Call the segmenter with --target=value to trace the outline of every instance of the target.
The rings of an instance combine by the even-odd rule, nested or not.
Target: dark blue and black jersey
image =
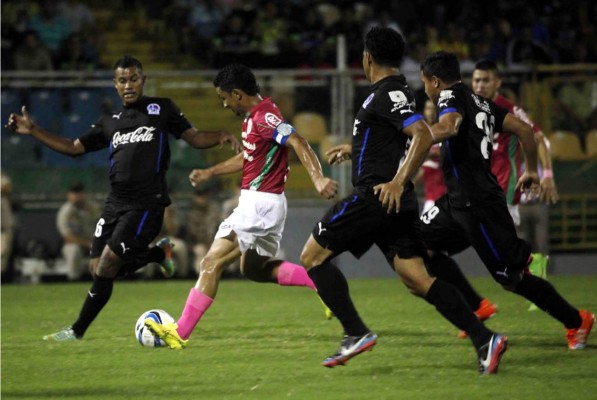
[[[458,134],[442,142],[441,147],[441,164],[448,192],[448,197],[451,205],[459,207],[477,204],[482,201],[505,201],[504,193],[491,171],[490,161],[493,143],[493,133],[503,131],[502,125],[508,111],[497,106],[492,102],[474,94],[470,88],[461,82],[441,91],[438,102],[438,117],[454,111],[463,117]]]
[[[358,192],[367,195],[373,195],[373,187],[378,184],[388,182],[393,179],[406,156],[410,143],[410,139],[402,130],[423,117],[415,112],[415,102],[413,92],[408,86],[403,75],[386,77],[372,85],[372,92],[367,98],[358,112],[354,121],[352,145],[352,184]],[[408,181],[401,198],[401,209],[414,209],[418,207],[413,185]]]
[[[143,97],[137,102],[113,113],[102,116],[97,120],[89,131],[79,138],[87,153],[110,147],[110,170],[111,192],[109,198],[126,207],[143,208],[153,205],[165,206],[170,204],[165,176],[170,161],[169,134],[179,139],[183,133],[192,126],[174,103],[169,98]]]

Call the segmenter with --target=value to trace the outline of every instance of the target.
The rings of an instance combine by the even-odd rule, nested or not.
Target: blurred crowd
[[[441,49],[456,52],[463,62],[486,58],[496,61],[501,67],[514,68],[532,63],[597,63],[597,2],[586,0],[509,1],[481,2],[469,0],[358,1],[268,0],[166,0],[118,2],[114,1],[42,0],[2,1],[2,69],[33,70],[74,70],[106,68],[99,63],[98,48],[101,37],[109,28],[96,26],[93,10],[111,8],[115,18],[128,17],[142,10],[144,18],[161,21],[173,38],[177,52],[195,57],[205,68],[218,68],[233,60],[243,62],[255,68],[332,68],[336,62],[336,36],[342,33],[347,39],[348,65],[360,67],[363,34],[373,25],[390,26],[404,34],[409,45],[408,52],[410,60],[416,63],[425,53]]]

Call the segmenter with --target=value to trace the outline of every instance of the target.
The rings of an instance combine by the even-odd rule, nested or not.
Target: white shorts
[[[255,249],[259,255],[272,257],[276,256],[279,250],[287,211],[287,203],[285,195],[246,190],[241,190],[239,203],[230,216],[221,223],[215,236],[216,239],[228,236],[232,231],[236,232],[241,253],[245,253],[249,249]]]
[[[521,220],[520,214],[519,211],[519,206],[518,204],[514,205],[508,204],[508,209],[513,220],[514,224],[516,227],[520,226]]]

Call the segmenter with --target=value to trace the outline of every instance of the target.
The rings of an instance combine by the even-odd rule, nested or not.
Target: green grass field
[[[499,312],[488,324],[491,328],[509,335],[510,346],[502,361],[498,375],[482,377],[478,375],[475,352],[470,342],[456,339],[457,331],[427,303],[413,296],[395,279],[375,280],[351,280],[351,292],[365,322],[381,336],[375,349],[352,360],[347,366],[328,369],[319,365],[322,359],[336,350],[342,334],[337,320],[325,321],[321,305],[313,293],[303,288],[287,288],[244,281],[223,281],[216,301],[195,330],[188,347],[183,351],[143,348],[134,340],[134,324],[141,313],[152,308],[163,308],[178,318],[193,281],[117,282],[112,298],[82,341],[59,344],[45,343],[41,337],[71,323],[78,313],[89,284],[2,285],[2,399],[293,399],[542,399],[597,399],[597,345],[593,344],[581,351],[568,351],[563,327],[543,312],[527,312],[528,304],[522,299],[504,291],[488,279],[473,279],[479,290],[499,304]],[[552,277],[555,286],[575,305],[597,311],[597,277]],[[597,344],[597,330],[591,339]]]

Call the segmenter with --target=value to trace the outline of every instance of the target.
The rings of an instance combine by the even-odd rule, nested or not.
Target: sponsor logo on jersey
[[[474,94],[471,95],[474,100],[474,101],[478,108],[488,113],[491,113],[491,110],[487,101]]]
[[[269,112],[265,114],[265,121],[268,126],[275,129],[282,121],[277,115]]]
[[[159,115],[160,113],[160,107],[159,105],[155,103],[152,103],[147,106],[147,111],[149,115]]]
[[[374,93],[371,93],[368,97],[363,103],[362,108],[365,109],[373,99],[374,97]]]
[[[122,144],[134,143],[141,142],[149,142],[153,140],[154,132],[156,128],[154,127],[149,127],[143,126],[136,129],[135,131],[126,133],[116,132],[112,138],[112,142],[113,148],[115,148]]]
[[[453,99],[454,98],[453,91],[451,90],[441,90],[438,102],[438,107],[446,107],[449,99]]]
[[[121,112],[117,114],[113,114],[112,118],[118,119],[119,120],[121,116],[122,112]]]

